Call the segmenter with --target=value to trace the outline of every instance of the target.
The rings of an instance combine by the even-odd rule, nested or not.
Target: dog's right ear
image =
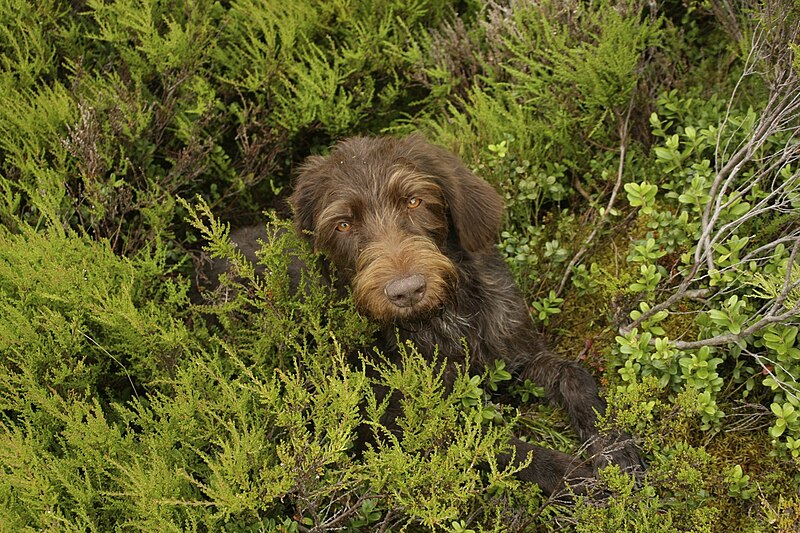
[[[502,198],[491,185],[477,176],[465,166],[459,157],[444,148],[428,143],[422,136],[416,134],[405,138],[404,142],[413,156],[416,167],[437,178],[438,184],[442,187],[455,230],[462,248],[472,253],[484,253],[492,249],[498,236],[502,220],[504,204]]]
[[[308,240],[312,239],[311,234],[315,229],[315,215],[320,197],[319,192],[321,178],[320,169],[326,161],[326,157],[314,155],[307,158],[302,165],[296,179],[293,192],[289,198],[289,203],[292,209],[296,228],[302,237]]]

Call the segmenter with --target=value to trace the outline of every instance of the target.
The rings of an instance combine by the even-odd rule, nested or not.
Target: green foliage
[[[655,5],[627,0],[468,2],[406,0],[332,1],[204,0],[0,1],[0,529],[194,531],[547,531],[569,524],[577,531],[663,531],[792,530],[799,512],[800,438],[797,229],[800,216],[796,114],[781,118],[770,92],[797,82],[797,5],[779,3],[775,18],[755,4],[725,14],[702,3]],[[507,212],[499,247],[519,284],[537,326],[547,327],[560,351],[583,360],[606,388],[609,429],[621,427],[639,439],[650,468],[637,482],[612,466],[598,475],[604,501],[585,499],[568,509],[554,505],[495,461],[511,434],[574,454],[578,445],[560,410],[540,404],[545,392],[532,382],[517,383],[502,361],[474,376],[461,367],[451,387],[442,384],[442,360],[406,345],[396,359],[370,350],[374,326],[322,281],[316,257],[286,221],[271,213],[257,268],[229,240],[229,227],[252,221],[265,209],[283,210],[291,174],[299,161],[343,136],[414,130],[453,150],[503,195]],[[231,266],[213,291],[197,294],[192,269],[208,254]],[[399,407],[397,435],[380,423],[391,398]],[[751,54],[757,22],[774,45]],[[295,258],[307,265],[296,287],[288,277]],[[357,451],[359,432],[373,439]],[[520,412],[505,403],[511,397],[522,402]]]
[[[559,304],[563,303],[563,299],[557,297],[554,291],[550,291],[549,295],[540,301],[534,301],[532,304],[533,308],[538,312],[538,319],[547,325],[551,316],[561,312]]]
[[[341,522],[356,528],[383,521],[391,510],[397,523],[443,524],[481,509],[488,514],[503,506],[498,488],[517,486],[510,470],[499,469],[494,462],[508,429],[483,422],[484,400],[462,401],[483,381],[461,373],[450,393],[443,387],[440,368],[411,347],[398,361],[378,363],[375,375],[348,364],[340,340],[356,345],[363,341],[365,325],[340,316],[357,316],[347,302],[329,305],[330,292],[309,273],[301,301],[289,297],[286,275],[257,278],[244,262],[234,271],[239,278],[225,281],[238,295],[216,312],[240,317],[210,336],[201,329],[188,330],[181,317],[187,283],[142,284],[162,265],[146,256],[137,263],[113,255],[108,246],[72,235],[39,234],[29,230],[19,237],[3,233],[1,282],[3,311],[2,462],[3,528],[63,526],[102,531],[129,519],[147,530],[179,529],[188,523],[199,529],[257,529],[270,525],[318,527]],[[378,420],[387,404],[372,392],[378,383],[404,396],[399,443]],[[213,251],[239,262],[222,223],[201,218],[208,206],[188,206],[197,225],[207,233]],[[282,233],[264,252],[265,267],[278,268],[290,243],[294,251],[303,245],[290,233]],[[374,429],[376,440],[359,463],[349,454],[363,419]],[[487,384],[488,388],[511,377],[498,365]],[[478,461],[490,464],[488,473],[476,468]]]
[[[604,142],[617,136],[616,113],[624,113],[635,86],[643,52],[650,46],[658,46],[660,20],[625,16],[634,7],[625,1],[588,6],[572,3],[565,7],[552,2],[519,2],[506,12],[498,5],[487,10],[485,24],[475,27],[475,34],[465,38],[483,41],[482,55],[471,59],[479,64],[484,76],[476,78],[472,85],[464,88],[464,98],[443,108],[451,117],[447,122],[436,120],[437,133],[448,139],[457,138],[471,155],[508,134],[516,136],[515,154],[528,154],[536,162],[553,161],[576,165],[585,162],[588,156],[586,141]],[[427,67],[426,73],[433,82],[452,86],[458,83],[442,74],[442,62],[456,63],[467,60],[454,54],[460,49],[446,40],[429,44],[432,58],[441,60],[439,64]],[[454,34],[449,40],[465,37]]]
[[[797,400],[793,393],[784,394],[795,386],[800,370],[790,352],[796,356],[791,326],[769,326],[748,337],[740,338],[763,302],[777,298],[787,276],[784,264],[788,264],[788,251],[779,243],[766,258],[742,261],[753,245],[753,237],[736,233],[755,229],[760,222],[735,227],[725,241],[713,244],[714,268],[709,271],[705,290],[715,295],[696,311],[697,339],[728,335],[732,349],[718,351],[708,346],[686,351],[670,348],[669,331],[662,325],[669,321],[670,311],[664,309],[642,324],[642,333],[636,329],[616,339],[625,364],[619,371],[623,380],[629,381],[637,376],[655,375],[662,386],[677,391],[690,388],[697,391],[697,408],[704,429],[718,427],[724,414],[718,403],[724,381],[718,370],[722,364],[735,366],[731,383],[745,385],[739,390],[742,397],[751,396],[759,382],[775,392],[774,401],[767,403],[776,417],[769,434],[776,439],[786,434],[792,441],[786,440],[778,447],[793,452],[798,434],[793,411]],[[630,289],[654,294],[667,272],[659,260],[669,253],[681,253],[677,269],[688,273],[695,244],[707,206],[713,199],[710,195],[714,174],[709,160],[718,142],[737,143],[754,127],[757,114],[750,108],[740,114],[729,109],[729,127],[724,132],[707,123],[719,107],[717,98],[701,103],[691,97],[682,99],[672,92],[659,98],[659,111],[649,117],[653,134],[663,139],[665,144],[653,148],[656,163],[662,167],[666,181],[658,186],[667,191],[660,200],[656,189],[645,185],[627,184],[628,200],[647,224],[647,238],[632,243],[628,259],[641,264],[641,277]],[[748,215],[754,203],[769,193],[756,184],[743,195],[729,194],[719,215],[721,221],[730,223]],[[697,120],[696,125],[676,126],[688,118]],[[776,179],[793,180],[792,174],[780,174]],[[742,181],[759,170],[754,168],[743,174]],[[781,378],[773,377],[773,366],[780,369]],[[635,310],[630,317],[636,321],[643,313]],[[752,350],[757,351],[754,358],[741,357]],[[762,244],[773,235],[762,235],[758,242]],[[765,363],[772,360],[773,355],[781,361],[774,365]],[[642,311],[646,312],[651,306],[642,301]],[[758,356],[758,350],[765,348],[769,352]],[[779,133],[772,142],[780,144]]]
[[[157,282],[155,275],[165,270],[165,257],[160,253],[153,255],[143,253],[134,259],[120,259],[113,254],[107,244],[56,231],[40,233],[27,229],[18,235],[0,229],[0,303],[3,323],[0,350],[3,354],[3,379],[9,392],[28,382],[68,395],[91,396],[106,392],[106,387],[116,382],[117,386],[109,389],[124,398],[136,393],[136,385],[148,386],[155,380],[163,379],[179,357],[199,340],[190,334],[182,318],[188,315],[186,309],[188,284],[186,280],[165,278]],[[23,399],[19,398],[7,408],[21,409]]]
[[[646,215],[652,214],[654,202],[658,188],[657,186],[646,182],[639,184],[633,182],[625,184],[624,188],[627,193],[629,204],[634,207],[638,207],[641,212]]]
[[[199,194],[233,214],[253,208],[271,189],[257,185],[263,180],[285,184],[292,157],[288,140],[312,130],[328,138],[359,128],[387,126],[401,105],[414,99],[403,52],[427,26],[438,24],[449,12],[448,2],[297,2],[287,6],[252,0],[237,1],[226,7],[215,1],[177,2],[158,0],[130,0],[110,3],[91,0],[79,6],[57,1],[34,4],[9,0],[4,3],[0,54],[4,67],[0,76],[0,146],[3,151],[0,172],[4,177],[1,219],[8,224],[19,218],[34,226],[46,221],[83,230],[111,241],[117,251],[133,252],[154,239],[170,238],[171,227],[183,214],[173,200],[177,193],[190,196]],[[307,154],[307,144],[295,148]],[[240,207],[230,206],[234,195]]]
[[[637,488],[633,479],[620,473],[618,467],[610,467],[603,471],[600,480],[614,495],[603,508],[586,505],[579,505],[576,515],[579,523],[575,531],[590,532],[640,531],[645,532],[712,531],[716,516],[713,508],[703,509],[692,509],[690,513],[673,510],[664,511],[665,502],[660,500],[652,486],[647,485],[643,488]]]

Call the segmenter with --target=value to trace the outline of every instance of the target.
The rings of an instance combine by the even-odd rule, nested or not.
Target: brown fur
[[[620,435],[600,439],[595,424],[597,415],[606,409],[592,377],[575,363],[555,356],[533,332],[528,309],[494,244],[503,216],[503,201],[494,189],[467,169],[455,155],[415,135],[401,139],[357,137],[340,142],[327,157],[313,156],[302,167],[290,200],[298,230],[332,261],[344,282],[350,285],[358,309],[385,328],[379,347],[389,353],[396,352],[398,341],[412,340],[423,354],[437,352],[447,360],[445,379],[451,384],[456,364],[465,362],[464,340],[469,347],[470,361],[478,372],[500,357],[521,382],[528,378],[545,387],[551,400],[565,407],[579,436],[589,443],[597,466],[611,459],[625,467],[637,467],[641,462],[634,446]],[[522,478],[537,482],[547,493],[560,489],[566,478],[591,475],[591,470],[571,456],[515,440],[517,462],[533,452],[532,464],[520,473]],[[508,463],[510,455],[500,457]]]

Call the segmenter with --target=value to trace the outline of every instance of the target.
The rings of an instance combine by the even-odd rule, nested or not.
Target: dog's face
[[[350,283],[357,307],[372,319],[383,323],[426,316],[452,298],[458,281],[458,270],[454,262],[474,254],[482,254],[491,251],[502,214],[502,201],[493,188],[470,172],[456,156],[415,135],[402,139],[389,137],[371,138],[359,137],[342,141],[327,157],[311,156],[302,167],[290,200],[298,229],[332,260],[341,276]]]

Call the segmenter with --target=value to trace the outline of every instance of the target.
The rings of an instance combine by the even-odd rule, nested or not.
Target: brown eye
[[[351,222],[345,221],[340,221],[335,229],[339,232],[348,232],[351,230],[352,226]]]
[[[418,207],[422,204],[422,199],[418,197],[413,196],[408,198],[407,203],[407,208],[412,209],[414,209]]]

